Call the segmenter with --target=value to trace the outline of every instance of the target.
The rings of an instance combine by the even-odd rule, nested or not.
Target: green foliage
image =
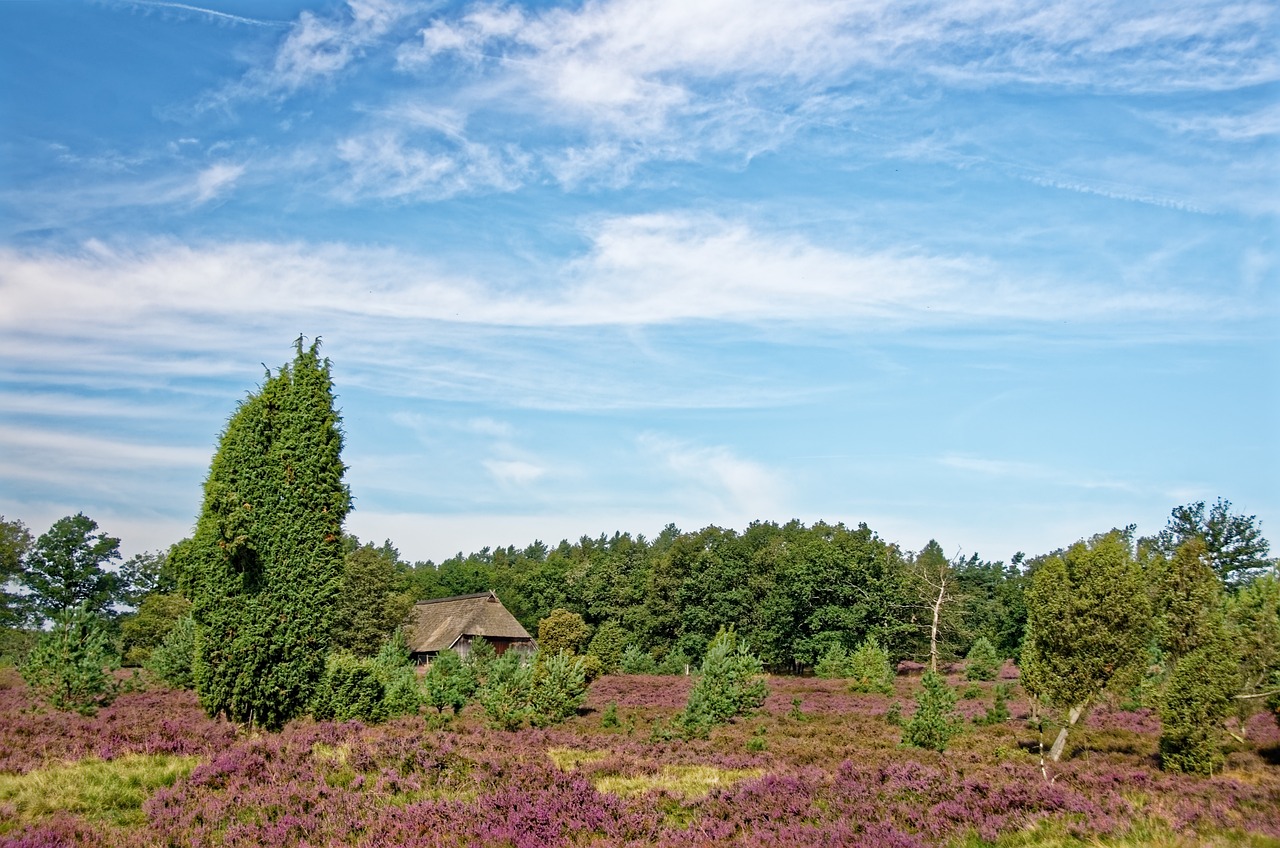
[[[1154,633],[1157,646],[1171,665],[1200,647],[1206,634],[1214,628],[1213,621],[1222,618],[1221,583],[1210,564],[1206,547],[1201,537],[1193,536],[1177,546],[1171,558],[1157,557],[1152,564],[1154,604]]]
[[[1213,570],[1226,585],[1239,585],[1265,572],[1273,563],[1268,559],[1269,543],[1262,535],[1259,521],[1256,516],[1247,516],[1231,513],[1231,502],[1220,498],[1208,509],[1203,501],[1178,507],[1173,510],[1166,528],[1154,540],[1158,548],[1170,557],[1179,546],[1192,539],[1198,539],[1204,544],[1204,555]]]
[[[1221,725],[1231,708],[1232,698],[1239,681],[1239,662],[1222,639],[1216,644],[1207,644],[1182,657],[1175,666],[1169,680],[1160,710],[1162,733],[1159,742],[1161,765],[1164,770],[1209,775],[1222,764]]]
[[[32,536],[26,526],[20,520],[9,520],[0,515],[0,627],[11,627],[20,623],[25,615],[25,608],[21,596],[8,592],[7,587],[11,580],[16,580],[21,572],[23,561],[32,543]]]
[[[643,650],[634,643],[626,647],[620,658],[619,669],[623,674],[638,674],[649,675],[656,674],[658,670],[657,665],[651,654]]]
[[[945,750],[950,741],[962,728],[962,720],[954,711],[957,696],[941,676],[931,671],[926,671],[923,677],[921,690],[916,695],[916,710],[903,726],[903,744],[941,752]]]
[[[632,642],[632,635],[615,621],[605,621],[598,626],[587,649],[588,655],[599,659],[602,673],[613,673],[619,669],[625,649]]]
[[[591,635],[590,629],[580,614],[561,609],[557,609],[538,623],[538,646],[540,651],[553,656],[563,652],[575,655],[581,652]]]
[[[1271,574],[1256,579],[1241,587],[1227,599],[1226,610],[1227,627],[1239,659],[1240,687],[1242,694],[1258,695],[1276,688],[1273,682],[1280,669],[1280,578]],[[1255,697],[1235,700],[1236,717],[1243,725],[1263,700]]]
[[[182,689],[193,689],[195,685],[193,663],[195,651],[196,629],[194,621],[189,614],[176,621],[161,644],[150,653],[146,667],[171,687]]]
[[[1011,716],[1008,706],[1009,690],[1007,684],[999,684],[994,689],[993,706],[987,710],[983,716],[974,721],[977,725],[989,725],[1000,724],[1008,721]]]
[[[1131,553],[1127,533],[1113,531],[1086,542],[1077,542],[1064,552],[1048,556],[1035,570],[1027,594],[1028,618],[1026,640],[1021,656],[1021,681],[1029,694],[1050,706],[1069,709],[1085,706],[1111,687],[1123,688],[1136,682],[1144,668],[1150,623],[1150,606],[1143,579]]]
[[[705,736],[713,726],[727,722],[737,716],[749,714],[761,706],[768,692],[760,659],[751,653],[745,643],[739,642],[733,629],[722,629],[709,646],[687,705],[678,720],[688,736]]]
[[[404,631],[397,629],[383,644],[371,663],[384,686],[383,713],[386,718],[416,714],[423,701],[418,685],[415,667],[410,658]]]
[[[895,674],[888,655],[875,638],[870,636],[865,639],[848,659],[846,676],[851,680],[850,688],[853,692],[892,694]]]
[[[315,690],[312,705],[312,713],[317,720],[346,721],[356,719],[375,724],[387,717],[384,712],[385,687],[373,663],[347,654],[334,654],[329,659],[324,676]]]
[[[342,523],[350,504],[341,458],[342,436],[334,405],[328,360],[320,360],[317,343],[305,350],[299,338],[295,358],[241,403],[225,429],[205,484],[203,505],[193,538],[176,547],[172,554],[192,605],[198,632],[194,670],[200,701],[211,715],[223,714],[235,722],[275,729],[306,709],[325,670],[332,631],[334,604],[343,569]],[[338,684],[340,689],[365,675],[353,672]]]
[[[123,827],[140,825],[146,821],[142,805],[155,791],[188,776],[200,762],[200,757],[157,754],[126,754],[107,761],[91,758],[71,763],[56,763],[22,774],[0,774],[0,806],[8,807],[16,815],[0,824],[0,833],[12,841],[12,833],[6,833],[7,827],[22,821],[35,821],[47,816],[70,815],[91,820],[102,820]]]
[[[116,661],[109,647],[109,637],[104,621],[84,605],[57,614],[52,628],[41,636],[21,667],[21,675],[36,694],[57,709],[92,714],[101,706],[110,703],[117,691],[109,671]]]
[[[177,580],[173,565],[167,552],[143,552],[135,555],[121,565],[119,572],[121,587],[119,598],[122,602],[130,606],[137,606],[142,603],[146,596],[153,594],[169,595],[177,592]]]
[[[844,646],[838,642],[833,644],[822,656],[814,667],[814,672],[817,677],[824,679],[840,679],[850,676],[850,654]]]
[[[553,656],[540,653],[534,669],[529,694],[529,718],[535,726],[543,727],[558,723],[576,714],[585,697],[587,683],[584,668],[583,657],[574,657],[564,651]]]
[[[616,728],[620,726],[618,715],[616,702],[610,702],[603,711],[601,717],[601,724],[602,728]]]
[[[119,590],[119,579],[115,573],[105,570],[104,565],[120,558],[118,539],[99,532],[97,523],[81,513],[57,520],[46,533],[40,536],[26,557],[19,582],[29,593],[26,602],[38,617],[49,619],[81,605],[93,614],[106,615]]]
[[[492,663],[497,659],[496,651],[491,643],[482,638],[476,638],[470,642],[467,658],[467,663],[471,668],[474,675],[478,681],[484,680]]]
[[[663,675],[679,676],[686,675],[693,664],[693,659],[683,649],[677,648],[668,652],[657,665],[657,673]]]
[[[334,634],[332,644],[334,649],[349,652],[357,656],[369,656],[375,653],[388,637],[402,626],[412,605],[412,597],[400,590],[402,579],[395,551],[386,544],[380,548],[367,543],[345,554],[341,583],[334,605]]]
[[[515,651],[507,651],[489,665],[487,674],[477,692],[477,697],[491,725],[504,730],[517,730],[531,717],[530,695],[533,673],[532,667]]]
[[[437,654],[432,660],[423,680],[426,693],[426,704],[442,714],[446,708],[451,709],[455,715],[461,711],[476,692],[476,677],[472,665],[463,663],[458,654],[450,650],[445,650]]]
[[[163,643],[178,621],[190,618],[191,603],[179,594],[150,593],[143,598],[136,612],[124,618],[120,623],[121,649],[123,656],[123,665],[133,667],[146,665],[153,651]]]
[[[972,645],[966,657],[966,679],[973,681],[986,681],[995,680],[1001,664],[1001,660],[994,646],[986,637],[979,637]]]

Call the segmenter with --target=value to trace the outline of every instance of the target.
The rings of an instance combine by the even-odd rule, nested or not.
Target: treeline
[[[713,526],[687,534],[670,525],[652,540],[626,533],[562,542],[553,549],[538,541],[522,549],[511,547],[484,550],[442,562],[402,566],[403,593],[414,598],[444,597],[494,589],[511,612],[533,633],[537,623],[558,608],[580,613],[599,638],[641,649],[660,663],[672,653],[698,661],[721,627],[732,626],[773,671],[799,671],[811,667],[836,644],[852,649],[870,635],[887,648],[895,660],[927,657],[933,623],[930,575],[943,571],[953,584],[938,627],[942,653],[948,658],[962,655],[977,638],[986,637],[1005,657],[1016,654],[1027,615],[1023,601],[1027,577],[1020,558],[1009,564],[972,557],[951,563],[935,541],[918,553],[906,552],[865,526],[756,522],[741,532]]]

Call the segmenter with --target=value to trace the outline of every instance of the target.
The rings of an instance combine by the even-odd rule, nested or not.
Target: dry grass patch
[[[598,791],[619,796],[637,796],[657,789],[686,800],[694,800],[705,796],[717,788],[732,786],[741,781],[760,777],[764,773],[762,769],[722,769],[714,766],[696,765],[673,765],[664,767],[658,774],[631,776],[602,776],[593,783]]]
[[[154,755],[128,755],[109,761],[92,758],[73,763],[57,765],[19,775],[0,775],[0,807],[11,812],[6,816],[14,826],[63,811],[124,826],[143,823],[142,804],[157,789],[173,785],[177,780],[190,774],[200,760],[194,756]],[[0,823],[0,833],[8,829]]]
[[[547,755],[558,769],[565,772],[572,771],[584,765],[604,760],[609,754],[605,751],[595,751],[564,748],[552,748],[547,750]]]

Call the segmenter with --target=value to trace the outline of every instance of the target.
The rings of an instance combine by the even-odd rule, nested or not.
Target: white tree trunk
[[[1050,751],[1050,759],[1054,762],[1058,762],[1064,750],[1070,728],[1074,726],[1083,714],[1086,704],[1082,704],[1072,707],[1068,712],[1068,721],[1067,725],[1061,728]]]

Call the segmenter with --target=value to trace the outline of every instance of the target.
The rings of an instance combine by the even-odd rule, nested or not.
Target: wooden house
[[[451,649],[465,658],[470,652],[473,641],[482,638],[490,643],[498,656],[510,649],[530,653],[536,649],[536,642],[519,622],[501,603],[493,591],[468,595],[422,601],[413,605],[406,627],[407,642],[411,657],[419,664],[425,664],[440,651]]]

